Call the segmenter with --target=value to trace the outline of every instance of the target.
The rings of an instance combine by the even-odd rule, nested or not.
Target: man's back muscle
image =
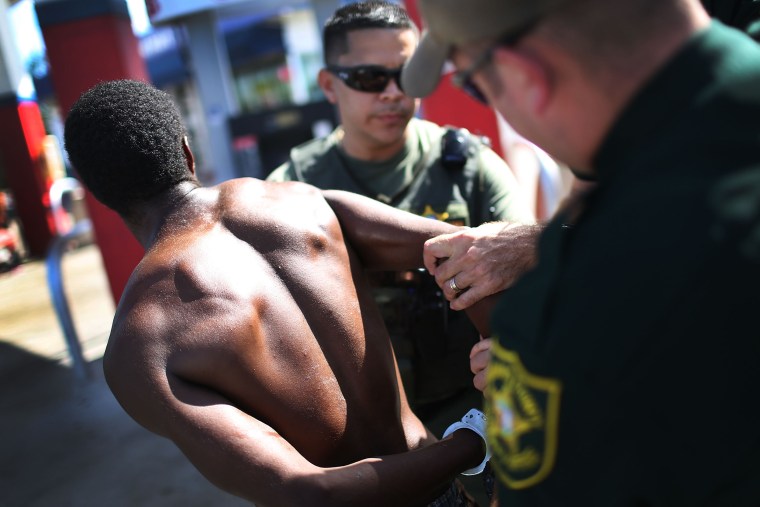
[[[399,397],[397,375],[387,335],[367,291],[360,265],[344,242],[335,214],[317,191],[299,184],[270,185],[251,180],[230,182],[211,189],[198,189],[188,197],[194,203],[181,224],[169,224],[171,234],[161,235],[134,275],[115,322],[106,365],[110,385],[127,410],[144,425],[166,435],[172,428],[156,428],[164,407],[177,402],[175,385],[214,392],[242,411],[270,426],[312,463],[326,466],[339,465],[368,456],[401,452],[425,435],[416,420],[404,421],[419,434],[404,436],[400,417],[412,417]],[[167,387],[146,400],[130,396],[135,376],[144,376]],[[128,364],[144,365],[145,371],[126,370]],[[125,354],[136,361],[125,361]]]

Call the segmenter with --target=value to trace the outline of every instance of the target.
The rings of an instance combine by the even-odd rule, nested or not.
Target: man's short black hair
[[[395,3],[382,1],[369,1],[349,4],[340,8],[326,21],[323,31],[323,47],[325,63],[329,65],[336,63],[339,56],[349,51],[347,39],[347,34],[352,31],[371,28],[410,29],[419,35],[419,30],[403,7]]]
[[[122,215],[128,215],[133,205],[146,200],[182,181],[197,181],[188,166],[182,143],[186,132],[179,112],[170,95],[142,82],[130,80],[118,80],[100,83],[81,95],[68,114],[65,124],[65,146],[70,160],[79,177],[98,200]]]

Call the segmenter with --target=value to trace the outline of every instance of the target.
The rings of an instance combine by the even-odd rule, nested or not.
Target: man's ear
[[[545,110],[549,102],[552,91],[552,84],[549,71],[542,61],[532,55],[506,47],[496,47],[493,53],[493,62],[501,81],[509,90],[510,96],[514,98],[517,104],[522,104],[533,115],[540,116]]]
[[[182,141],[182,147],[185,155],[186,161],[188,168],[193,175],[195,175],[195,167],[194,156],[190,148],[187,136],[183,136]]]
[[[334,82],[333,75],[324,68],[319,71],[317,80],[319,85],[328,101],[332,104],[337,104],[337,99],[334,87]]]

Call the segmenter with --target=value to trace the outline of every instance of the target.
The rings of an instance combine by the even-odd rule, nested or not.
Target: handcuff
[[[486,448],[486,454],[482,462],[475,467],[461,472],[462,475],[468,476],[480,474],[484,469],[491,456],[491,450],[486,437],[486,416],[480,411],[476,409],[470,409],[461,420],[454,423],[447,428],[443,435],[442,440],[457,430],[462,429],[467,429],[472,431],[479,435],[484,441]]]

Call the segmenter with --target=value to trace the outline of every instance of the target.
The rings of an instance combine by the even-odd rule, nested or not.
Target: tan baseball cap
[[[402,88],[407,95],[415,97],[423,97],[429,95],[436,87],[441,77],[441,71],[453,47],[480,40],[508,36],[511,32],[520,30],[537,19],[563,0],[419,0],[418,4],[422,17],[426,24],[420,43],[411,59],[404,66],[401,79]]]

